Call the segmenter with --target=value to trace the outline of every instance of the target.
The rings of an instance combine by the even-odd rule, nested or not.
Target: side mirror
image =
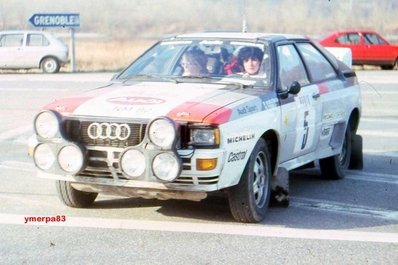
[[[290,85],[288,92],[291,94],[295,95],[299,93],[301,89],[301,86],[299,82],[297,81],[293,81]]]
[[[297,81],[293,81],[290,85],[288,89],[289,90],[282,91],[279,94],[279,96],[283,99],[289,98],[288,97],[288,95],[291,94],[295,95],[299,93],[301,89],[301,86],[299,82]]]

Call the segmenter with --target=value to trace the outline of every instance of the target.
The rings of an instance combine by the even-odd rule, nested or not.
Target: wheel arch
[[[348,120],[350,126],[351,132],[353,132],[355,135],[358,128],[360,119],[360,113],[358,108],[356,108],[351,112],[350,116],[349,121]]]
[[[59,63],[57,64],[61,64],[61,62],[59,58],[57,56],[53,55],[46,55],[42,57],[39,63],[39,67],[41,67],[44,60],[50,58],[56,59],[55,60]]]
[[[267,144],[269,152],[271,156],[270,158],[271,162],[271,169],[273,174],[275,174],[276,173],[277,165],[276,166],[277,162],[278,152],[279,142],[277,132],[273,130],[268,130],[260,137],[263,138]]]

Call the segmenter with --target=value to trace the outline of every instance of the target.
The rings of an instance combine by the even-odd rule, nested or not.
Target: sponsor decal
[[[278,106],[278,99],[269,99],[271,100],[267,100],[262,102],[263,104],[263,108],[266,109],[270,109],[274,108]]]
[[[345,114],[344,112],[336,112],[334,113],[330,112],[328,113],[324,113],[323,115],[323,119],[326,120],[340,119],[344,118]]]
[[[308,106],[312,105],[311,104],[309,97],[307,95],[299,97],[299,101],[300,105]]]
[[[127,105],[148,105],[161,104],[165,102],[165,100],[159,98],[147,97],[131,97],[128,96],[124,97],[119,97],[111,98],[107,99],[108,102],[116,104]]]
[[[232,152],[228,155],[228,159],[227,162],[234,162],[242,160],[245,158],[247,151],[246,149],[246,151]]]
[[[255,138],[255,134],[246,134],[248,135],[243,135],[232,137],[227,138],[227,142],[228,144],[241,142],[250,140]]]
[[[328,136],[330,134],[331,128],[332,127],[326,127],[328,128],[323,128],[321,134],[321,136],[325,137],[323,136]]]
[[[249,114],[249,113],[257,111],[257,106],[255,105],[251,106],[246,106],[239,108],[237,108],[237,111],[239,115],[242,115]]]

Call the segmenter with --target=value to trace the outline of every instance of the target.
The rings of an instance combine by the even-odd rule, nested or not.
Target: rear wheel
[[[70,182],[57,180],[56,183],[57,193],[60,200],[66,205],[70,207],[77,208],[85,208],[91,206],[96,198],[98,194],[98,193],[85,192],[77,190],[73,188]]]
[[[41,63],[41,68],[43,72],[48,73],[55,73],[59,72],[60,66],[60,65],[57,59],[52,57],[47,57],[49,58],[45,58]]]
[[[352,134],[351,142],[352,146],[351,147],[352,152],[351,153],[351,157],[350,162],[349,169],[362,170],[363,168],[363,140],[361,136],[359,135],[354,134],[353,136]]]
[[[229,188],[228,192],[228,196],[231,212],[235,220],[242,222],[246,222],[253,223],[262,221],[265,218],[269,203],[271,190],[270,191],[271,168],[270,156],[266,142],[262,139],[260,139],[255,146],[247,163],[238,185]]]
[[[351,131],[348,123],[346,130],[342,148],[341,152],[339,154],[319,160],[320,167],[322,175],[326,178],[331,179],[343,179],[345,176],[345,172],[348,168],[350,164],[351,152],[352,148],[351,135]]]

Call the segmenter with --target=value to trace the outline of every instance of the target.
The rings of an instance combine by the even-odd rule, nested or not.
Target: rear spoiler
[[[332,54],[340,61],[342,62],[350,68],[352,68],[352,53],[350,48],[332,47],[323,47],[327,50]]]

